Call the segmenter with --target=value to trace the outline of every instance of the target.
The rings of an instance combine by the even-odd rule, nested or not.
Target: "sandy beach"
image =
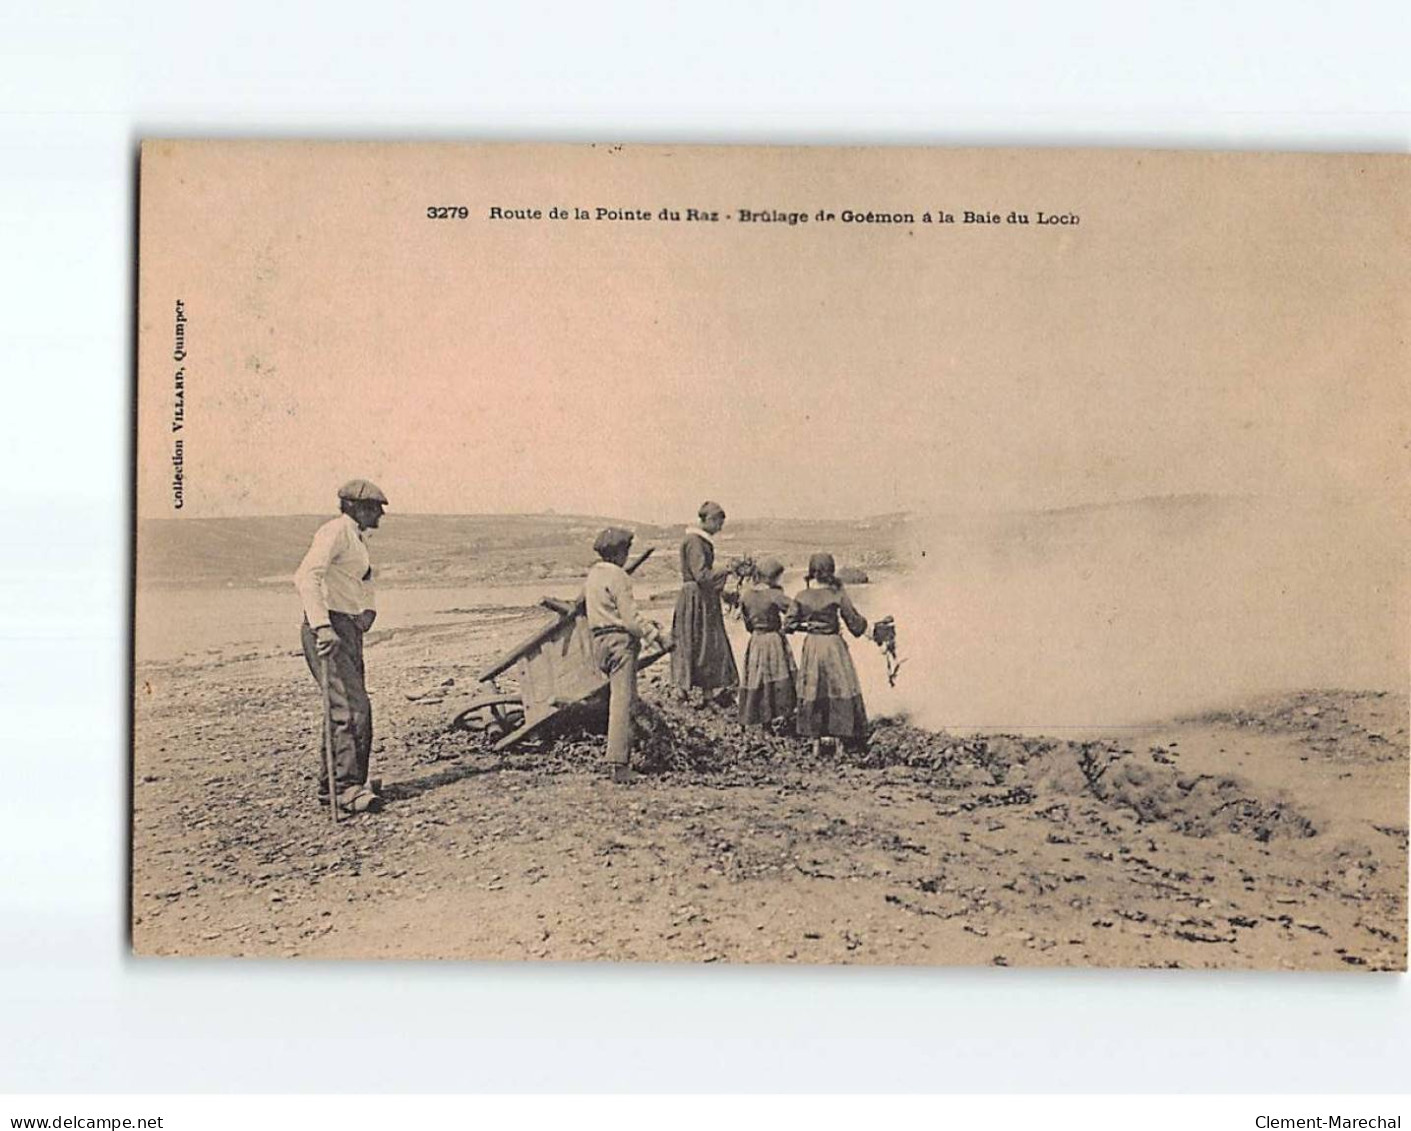
[[[685,707],[662,693],[663,664],[646,673],[636,783],[618,788],[605,779],[601,713],[578,710],[539,740],[497,755],[482,735],[448,726],[482,666],[549,618],[530,594],[572,592],[568,569],[558,578],[388,589],[366,653],[376,724],[373,773],[384,781],[385,810],[332,825],[315,798],[319,694],[296,647],[297,597],[280,584],[147,587],[141,592],[135,714],[132,946],[138,954],[721,962],[959,964],[1404,970],[1406,965],[1408,725],[1405,699],[1387,689],[1306,688],[1249,696],[1214,709],[1097,730],[982,732],[916,727],[886,697],[880,656],[868,641],[852,642],[875,722],[869,750],[815,759],[800,740],[741,729],[727,709]],[[670,576],[642,582],[648,611],[669,621]],[[862,608],[900,600],[898,580],[857,588]]]

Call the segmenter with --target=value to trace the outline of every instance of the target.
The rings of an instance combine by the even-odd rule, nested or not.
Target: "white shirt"
[[[354,616],[376,607],[369,556],[362,531],[350,516],[343,514],[325,523],[316,533],[309,549],[293,578],[310,626],[315,629],[330,624],[329,611],[336,611]]]
[[[637,638],[650,637],[657,630],[638,613],[632,590],[631,578],[622,567],[607,561],[599,561],[590,568],[584,586],[587,620],[591,628],[622,628]]]

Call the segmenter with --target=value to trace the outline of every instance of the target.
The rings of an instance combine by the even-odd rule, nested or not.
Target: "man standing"
[[[372,712],[364,681],[363,639],[376,617],[371,565],[365,539],[365,531],[377,528],[388,501],[382,490],[368,480],[354,479],[343,485],[338,492],[341,514],[320,527],[294,577],[305,615],[301,630],[303,650],[311,673],[322,684],[322,665],[327,664],[329,709],[331,717],[333,785],[340,809],[351,814],[379,807],[380,797],[367,783],[372,740]],[[321,798],[328,801],[327,758],[320,761],[319,777]]]
[[[633,538],[631,531],[611,526],[600,532],[593,545],[600,559],[589,569],[584,590],[587,621],[592,635],[593,658],[600,671],[609,678],[609,707],[607,754],[614,782],[625,784],[631,781],[630,756],[632,736],[632,713],[637,695],[637,663],[642,645],[661,640],[658,625],[643,618],[636,608],[630,576],[624,568]]]

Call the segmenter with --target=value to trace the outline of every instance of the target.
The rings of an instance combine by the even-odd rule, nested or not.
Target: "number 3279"
[[[426,210],[426,217],[433,220],[440,219],[469,219],[469,210],[467,206],[460,205],[458,206],[428,206]]]

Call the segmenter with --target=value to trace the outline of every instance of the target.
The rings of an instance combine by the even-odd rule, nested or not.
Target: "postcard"
[[[139,213],[131,944],[137,955],[724,963],[1123,967],[1399,971],[1407,969],[1411,158],[1385,155],[1070,150],[375,143],[150,140],[141,147]]]

